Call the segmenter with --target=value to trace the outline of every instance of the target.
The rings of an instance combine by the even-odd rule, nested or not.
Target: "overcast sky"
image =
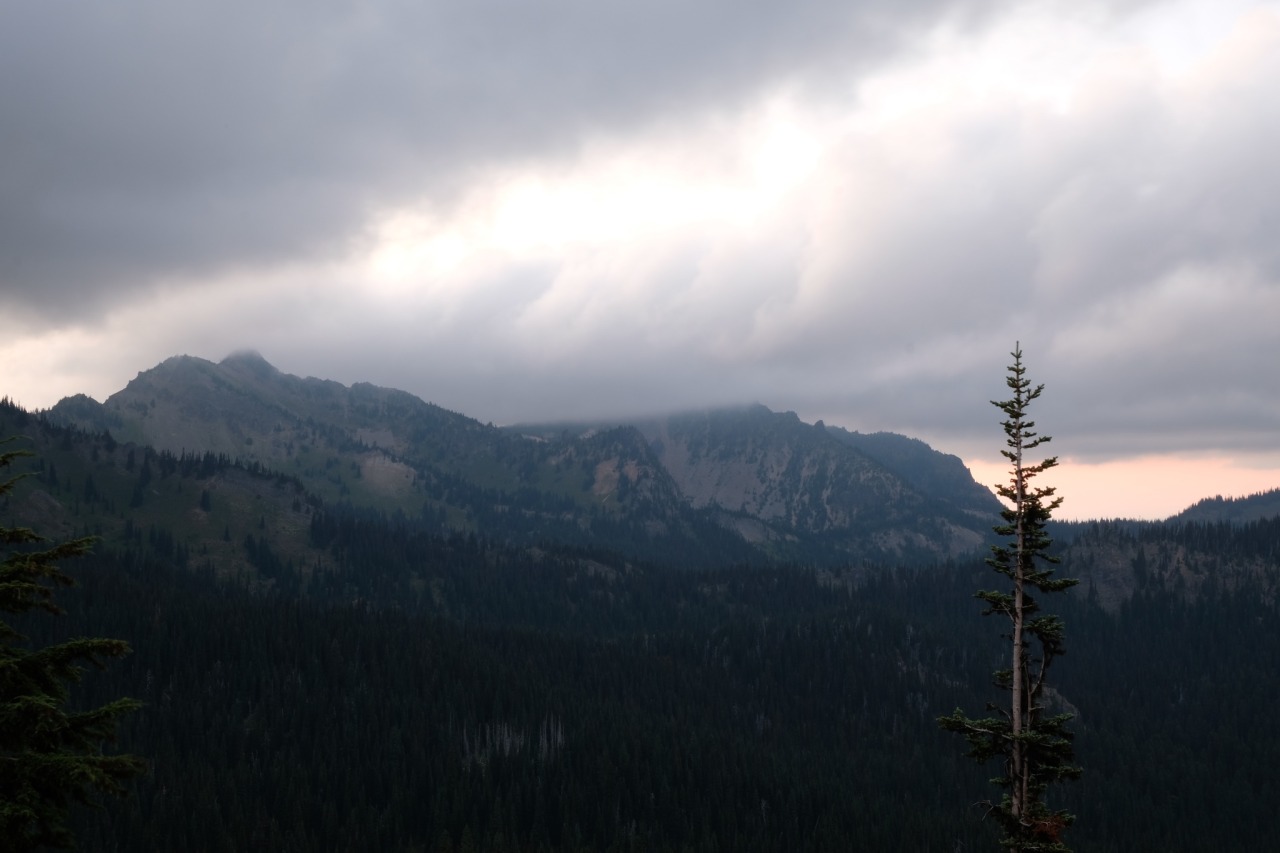
[[[940,0],[680,0],[224,0],[212,2],[0,0],[0,392],[33,409],[80,391],[102,400],[166,357],[184,353],[213,360],[252,347],[285,372],[403,388],[435,403],[493,423],[634,415],[752,401],[862,431],[893,430],[963,457],[984,483],[1001,479],[999,411],[1009,350],[1021,340],[1031,378],[1048,386],[1033,415],[1063,460],[1058,476],[1068,517],[1164,517],[1203,497],[1280,488],[1280,2]]]

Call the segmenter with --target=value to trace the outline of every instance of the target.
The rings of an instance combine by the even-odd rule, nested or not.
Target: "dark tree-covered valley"
[[[147,759],[127,798],[76,811],[73,828],[84,850],[729,851],[991,850],[997,833],[974,803],[995,768],[973,765],[935,723],[940,714],[989,702],[1005,642],[974,616],[991,508],[945,457],[902,438],[820,430],[761,409],[648,424],[494,430],[392,395],[273,375],[261,363],[199,373],[230,396],[197,419],[178,388],[150,375],[145,395],[102,406],[82,399],[40,416],[4,404],[0,434],[23,436],[32,451],[30,474],[1,511],[56,538],[97,536],[93,553],[66,566],[79,585],[59,594],[66,616],[30,615],[15,623],[37,646],[76,636],[123,637],[134,653],[73,687],[72,702],[84,708],[129,695],[143,706],[121,722],[118,749]],[[1280,741],[1266,711],[1280,703],[1279,521],[1272,493],[1222,507],[1210,502],[1166,523],[1054,524],[1055,553],[1080,585],[1055,606],[1069,628],[1066,656],[1055,666],[1054,703],[1072,714],[1081,779],[1053,794],[1078,819],[1067,839],[1077,851],[1268,849],[1280,828],[1273,812]],[[146,440],[143,419],[161,420],[178,447]],[[866,491],[831,489],[834,477],[866,484]]]

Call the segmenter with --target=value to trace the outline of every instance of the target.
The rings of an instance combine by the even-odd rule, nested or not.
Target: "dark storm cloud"
[[[495,423],[613,416],[753,401],[861,430],[894,429],[957,453],[992,452],[1008,350],[1021,340],[1033,378],[1048,385],[1039,416],[1059,453],[1093,459],[1170,451],[1272,451],[1279,426],[1280,178],[1269,143],[1280,136],[1280,16],[1244,18],[1214,53],[1165,74],[1121,26],[1121,4],[954,2],[512,2],[224,4],[8,4],[0,38],[0,318],[86,330],[54,341],[67,374],[115,377],[94,391],[108,395],[136,372],[180,351],[217,359],[236,348],[256,347],[286,372],[394,386]],[[668,207],[573,239],[512,248],[485,230],[511,175],[571,188],[612,180],[610,156],[671,191]],[[775,92],[803,131],[822,135],[814,169],[748,217],[733,209],[685,218],[683,184],[719,188],[720,160],[732,189],[755,192],[731,140],[749,137]],[[428,220],[427,237],[481,235],[448,272],[379,279],[367,261],[382,216],[401,207]],[[1093,39],[1062,106],[1018,89],[1081,19]],[[1004,79],[952,87],[985,61]],[[592,226],[619,212],[603,202],[569,224]],[[1177,29],[1185,3],[1151,4]],[[925,37],[941,21],[951,21],[954,45]],[[1045,19],[1019,52],[1025,17]]]
[[[784,4],[759,2],[641,3],[458,1],[173,4],[137,1],[5,4],[0,32],[0,298],[5,306],[55,317],[100,310],[130,288],[301,259],[340,255],[358,235],[372,209],[431,193],[443,199],[467,182],[471,170],[497,160],[570,153],[590,133],[615,133],[732,104],[779,77],[806,77],[872,62],[912,29],[945,13],[977,18],[991,2],[854,3],[813,0]]]
[[[813,180],[823,190],[745,236],[701,233],[632,250],[610,246],[612,261],[594,289],[561,287],[564,273],[585,263],[571,251],[551,264],[475,280],[475,290],[428,339],[383,325],[375,348],[361,347],[357,329],[330,368],[349,380],[375,376],[498,422],[592,416],[755,400],[865,430],[888,429],[926,436],[955,451],[990,445],[994,411],[986,401],[1003,398],[1008,349],[1021,339],[1033,377],[1049,386],[1041,411],[1059,452],[1093,459],[1194,449],[1269,452],[1280,424],[1280,381],[1276,377],[1280,280],[1272,226],[1280,220],[1280,183],[1264,140],[1280,131],[1280,103],[1267,95],[1280,74],[1274,54],[1228,51],[1233,60],[1197,79],[1166,87],[1102,80],[1083,88],[1070,115],[997,104],[932,115],[918,127],[850,138],[838,146]],[[920,138],[935,150],[918,164],[899,159]],[[528,342],[519,338],[531,304],[542,301]]]

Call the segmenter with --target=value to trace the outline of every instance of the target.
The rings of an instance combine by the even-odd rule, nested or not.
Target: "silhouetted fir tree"
[[[141,705],[132,699],[118,699],[86,711],[68,711],[68,684],[78,681],[85,663],[100,667],[106,658],[120,657],[130,651],[123,640],[80,637],[33,650],[23,647],[25,637],[7,623],[0,620],[0,845],[5,851],[74,846],[74,838],[66,824],[72,803],[93,803],[95,793],[123,794],[125,782],[145,769],[137,756],[103,754],[102,743],[113,739],[118,719]],[[87,553],[91,539],[77,539],[42,548],[43,538],[28,528],[0,526],[0,542],[9,550],[0,564],[0,610],[17,615],[38,609],[57,615],[63,611],[52,601],[55,587],[72,585],[72,580],[56,566],[63,559]],[[7,469],[16,458],[31,455],[21,450],[0,451],[0,469]],[[0,497],[8,496],[24,474],[0,481]]]
[[[998,486],[998,494],[1010,503],[1002,513],[1004,523],[993,528],[998,535],[1011,538],[1007,544],[994,546],[988,564],[1011,583],[1005,590],[982,590],[975,595],[988,605],[984,615],[1001,614],[1010,620],[1011,667],[995,672],[995,685],[1009,693],[1008,707],[987,704],[998,715],[974,720],[958,709],[951,715],[938,718],[943,729],[963,734],[970,745],[969,755],[982,763],[995,758],[1003,760],[1003,774],[993,780],[1005,790],[999,803],[986,803],[1004,831],[1000,843],[1010,851],[1068,851],[1060,838],[1075,817],[1064,810],[1051,810],[1044,801],[1048,784],[1079,776],[1068,724],[1072,714],[1049,713],[1046,680],[1052,660],[1064,653],[1064,624],[1058,616],[1043,614],[1034,593],[1062,592],[1078,583],[1075,579],[1053,578],[1054,557],[1047,552],[1051,543],[1045,529],[1053,511],[1062,504],[1053,487],[1031,487],[1031,480],[1058,464],[1055,456],[1032,465],[1023,455],[1051,440],[1036,433],[1026,411],[1042,392],[1044,385],[1032,386],[1025,374],[1020,346],[1016,346],[1006,382],[1013,396],[1007,401],[991,401],[1007,416],[1002,423],[1008,448],[1001,453],[1011,464],[1009,483]]]

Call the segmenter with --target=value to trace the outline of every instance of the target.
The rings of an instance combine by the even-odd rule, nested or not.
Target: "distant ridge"
[[[1243,497],[1227,498],[1220,496],[1202,499],[1170,520],[1178,521],[1245,523],[1262,519],[1280,516],[1280,487]]]
[[[101,404],[81,395],[62,400],[46,414],[54,422],[110,434],[117,440],[172,453],[212,453],[294,477],[318,498],[414,517],[439,518],[445,527],[534,544],[549,537],[639,554],[683,553],[693,563],[780,559],[827,564],[854,561],[935,561],[978,551],[988,542],[1001,505],[954,456],[937,452],[919,440],[887,433],[869,435],[803,422],[792,412],[778,413],[758,404],[625,422],[496,428],[398,390],[283,374],[254,349],[234,351],[219,363],[185,355],[170,358],[136,377]]]

